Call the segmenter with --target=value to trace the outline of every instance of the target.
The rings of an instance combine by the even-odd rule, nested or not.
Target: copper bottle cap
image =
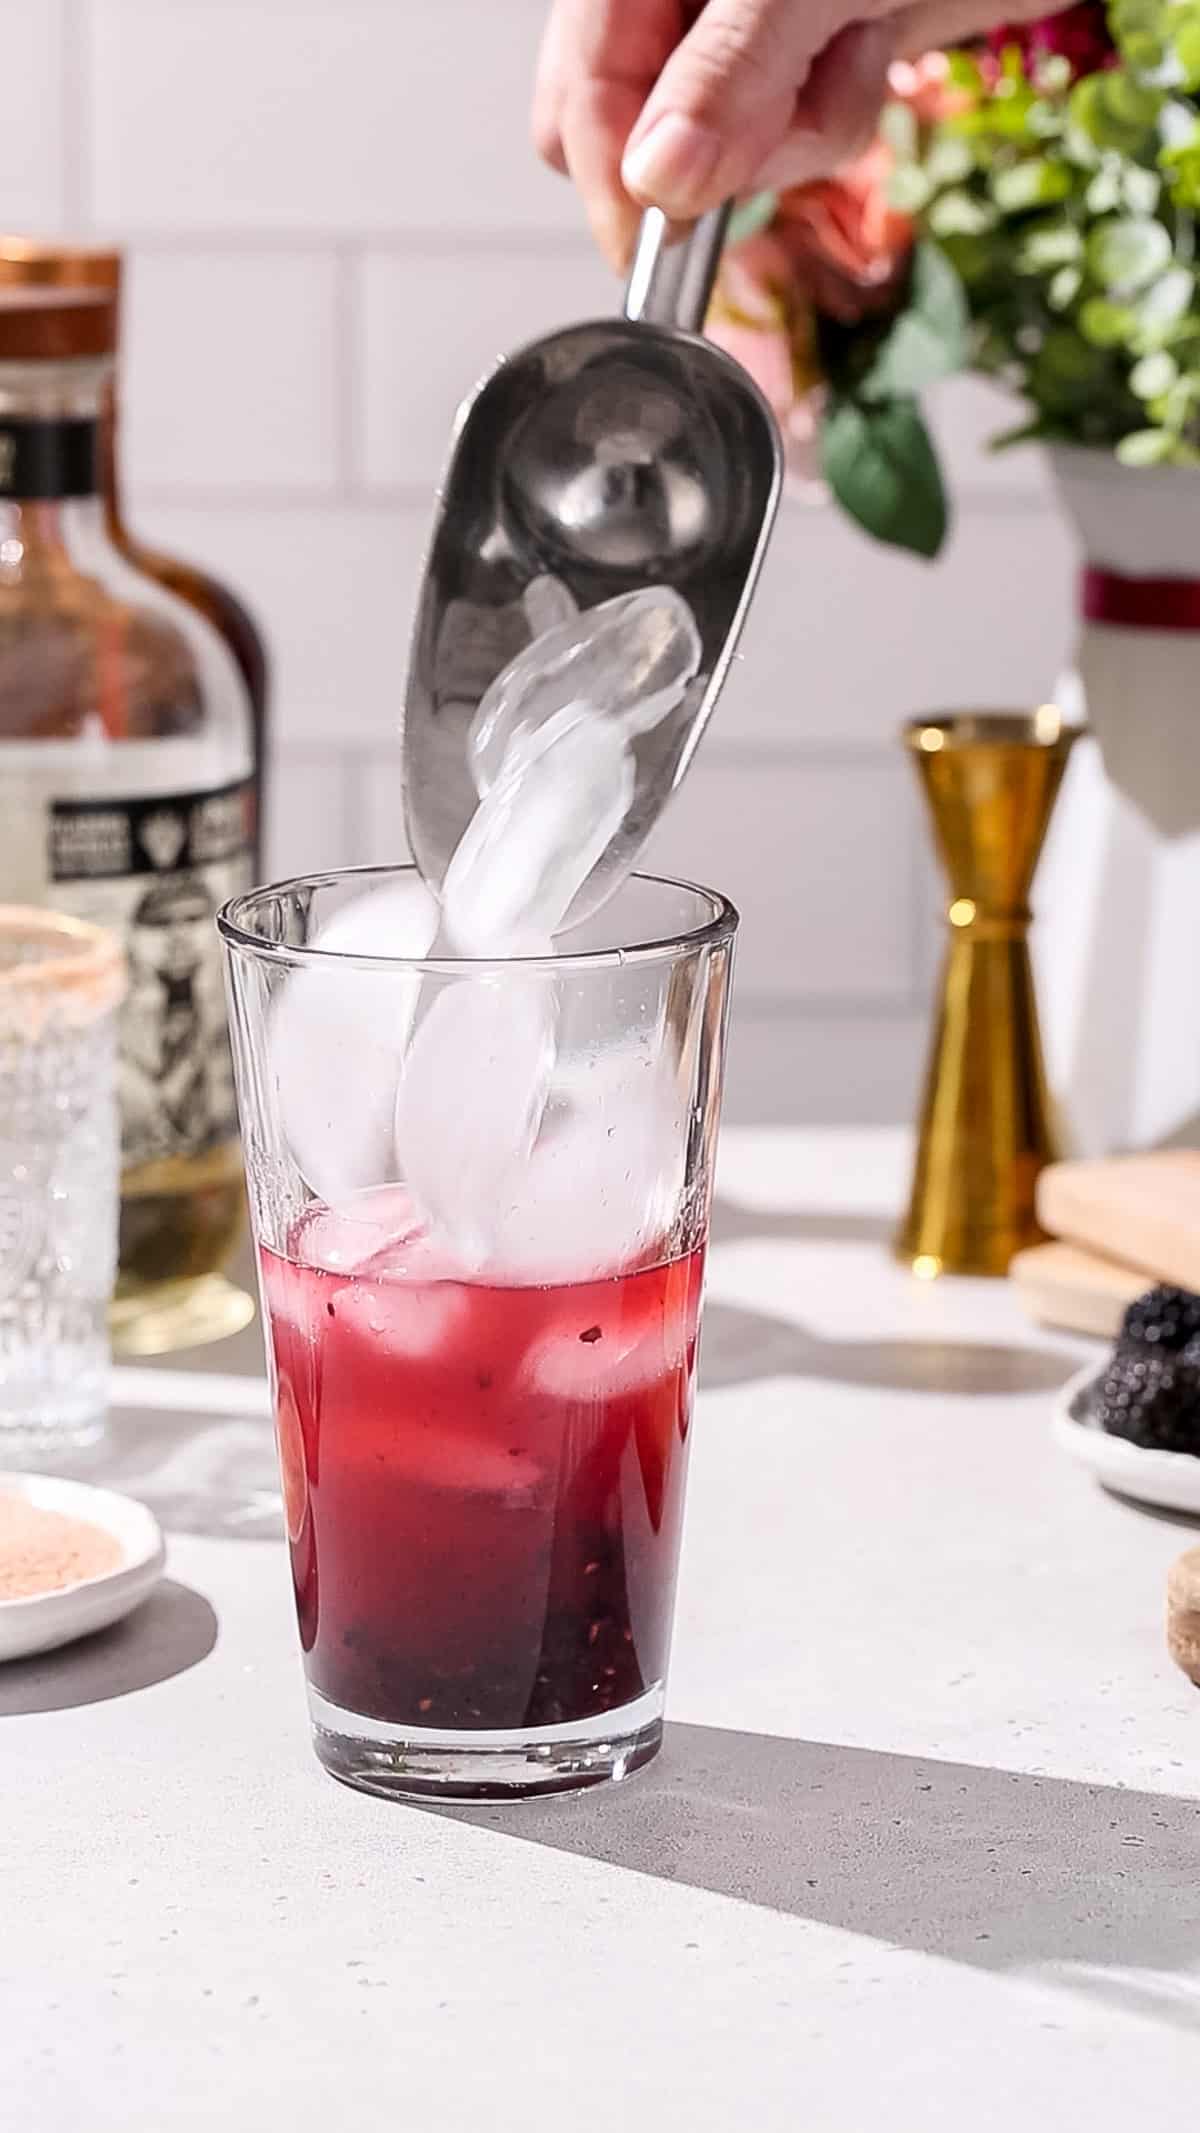
[[[0,286],[39,286],[102,290],[118,294],[122,270],[122,254],[118,248],[0,233]]]
[[[115,296],[96,290],[33,286],[26,287],[0,286],[0,361],[58,361],[104,357],[115,353],[117,338],[117,309]]]

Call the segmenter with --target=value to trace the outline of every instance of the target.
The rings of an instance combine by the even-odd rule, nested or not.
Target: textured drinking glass
[[[116,1272],[118,1145],[115,1087],[115,1012],[124,990],[123,960],[115,940],[99,927],[45,910],[0,905],[0,1467],[91,1441],[102,1429],[107,1399],[108,1310]]]
[[[689,886],[637,877],[572,938],[572,954],[503,964],[401,959],[419,886],[409,869],[370,869],[291,882],[234,900],[221,915],[251,1208],[258,1251],[294,1587],[317,1755],[336,1776],[375,1793],[483,1797],[568,1788],[625,1776],[660,1746],[736,913],[721,897]],[[396,1125],[414,1085],[404,1054],[437,1016],[443,1039],[434,1107],[401,1163]],[[416,1218],[402,1170],[453,1201],[455,1237],[480,1233],[468,1258]],[[530,1028],[553,1031],[531,1070]],[[517,1115],[529,1131],[513,1154]]]

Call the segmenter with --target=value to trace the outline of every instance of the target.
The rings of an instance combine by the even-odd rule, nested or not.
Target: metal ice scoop
[[[468,729],[488,685],[533,638],[566,616],[646,584],[669,583],[689,602],[704,647],[700,669],[674,713],[637,740],[635,795],[623,827],[572,909],[576,919],[595,909],[631,862],[684,771],[712,712],[749,605],[778,501],[782,462],[778,430],[765,400],[742,367],[700,336],[728,219],[727,208],[702,220],[684,242],[668,247],[666,220],[655,210],[645,216],[620,318],[561,329],[501,361],[461,409],[427,557],[411,653],[404,717],[404,770],[408,831],[420,872],[436,888],[478,802],[467,751]]]

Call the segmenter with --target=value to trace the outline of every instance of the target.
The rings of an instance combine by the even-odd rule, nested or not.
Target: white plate
[[[56,1648],[113,1624],[140,1604],[160,1578],[166,1558],[162,1534],[151,1512],[133,1499],[80,1482],[29,1474],[0,1472],[0,1492],[24,1497],[38,1507],[91,1522],[112,1535],[121,1546],[123,1561],[118,1569],[55,1591],[23,1598],[0,1600],[0,1662]]]
[[[1053,1427],[1056,1440],[1071,1457],[1090,1470],[1102,1485],[1127,1497],[1152,1505],[1200,1516],[1200,1455],[1140,1447],[1105,1432],[1094,1417],[1094,1396],[1102,1374],[1090,1363],[1066,1384],[1057,1400]]]

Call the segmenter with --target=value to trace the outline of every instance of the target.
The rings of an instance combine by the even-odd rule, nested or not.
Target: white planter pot
[[[1075,749],[1035,887],[1034,952],[1048,1071],[1062,1114],[1065,1142],[1075,1153],[1094,1154],[1200,1138],[1200,581],[1192,595],[1186,581],[1200,578],[1200,470],[1123,468],[1108,454],[1061,449],[1049,455],[1065,509],[1074,521],[1092,577],[1091,611],[1106,618],[1080,620],[1074,668],[1062,678],[1055,698],[1068,716],[1084,718],[1095,736]]]

